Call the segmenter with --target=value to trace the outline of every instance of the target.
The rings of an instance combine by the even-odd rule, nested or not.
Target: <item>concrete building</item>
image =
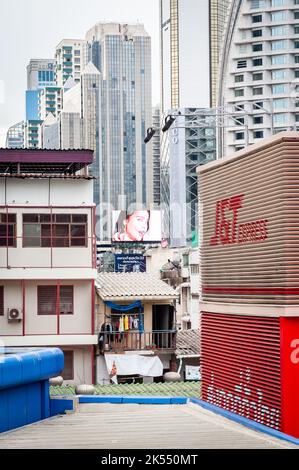
[[[152,119],[151,74],[151,41],[142,24],[98,23],[86,33],[86,37],[89,47],[89,58],[101,73],[101,125],[99,133],[100,151],[100,161],[99,174],[101,182],[99,198],[101,204],[108,207],[108,216],[101,238],[109,240],[111,236],[111,208],[118,209],[127,209],[119,201],[119,195],[126,199],[125,205],[137,204],[148,206],[153,203],[153,164],[151,147],[146,147],[144,143],[147,128],[151,127]]]
[[[56,82],[55,59],[31,59],[27,67],[27,79],[26,102],[26,121],[30,121],[39,120],[40,118],[39,104],[40,100],[40,91],[45,87],[56,86]]]
[[[39,97],[39,119],[44,121],[50,112],[54,117],[58,117],[59,114],[62,108],[63,98],[63,91],[61,87],[53,86],[47,86],[40,90]]]
[[[10,127],[7,132],[6,139],[6,148],[23,148],[24,146],[24,121],[22,121]]]
[[[191,107],[196,108],[208,108],[216,105],[216,88],[220,50],[222,45],[222,35],[224,29],[229,0],[160,0],[161,63],[162,67],[161,100],[161,108],[163,113],[173,108]]]
[[[31,120],[25,121],[24,128],[24,148],[29,149],[33,149],[42,148],[42,136],[41,131],[42,121],[38,119],[36,120]]]
[[[160,110],[158,106],[153,109],[153,128],[156,129],[156,132],[152,139],[153,164],[153,199],[155,204],[159,207],[161,200],[161,191],[160,187],[161,181],[161,141],[160,122],[161,124],[160,115]]]
[[[171,370],[176,367],[175,351],[176,341],[176,301],[178,295],[173,288],[160,280],[158,274],[138,273],[100,273],[96,282],[97,304],[96,308],[97,330],[99,334],[99,355],[97,359],[97,383],[110,383],[109,371],[111,359],[121,361],[123,370],[118,370],[117,379],[139,378],[144,381],[153,381],[153,377],[157,377],[161,380],[164,372]],[[152,374],[151,370],[159,371]]]
[[[284,130],[297,130],[299,123],[299,48],[299,6],[297,1],[291,0],[234,0],[231,5],[228,25],[225,37],[219,79],[219,105],[225,107],[230,112],[235,112],[235,118],[227,121],[227,127],[221,136],[224,153],[228,155],[246,146]]]
[[[80,76],[87,63],[86,57],[87,51],[87,45],[85,40],[79,39],[63,39],[56,47],[55,58],[56,64],[57,86],[63,87],[67,80],[72,77],[77,84],[80,80]]]
[[[96,275],[96,255],[94,229],[94,213],[92,177],[88,175],[88,165],[93,161],[93,153],[89,151],[56,151],[19,149],[17,152],[12,150],[0,150],[0,272],[0,339],[7,347],[28,346],[58,346],[65,352],[65,367],[63,375],[66,383],[92,383],[94,379],[94,350],[97,340],[94,329],[94,282]],[[11,173],[6,173],[9,164]]]

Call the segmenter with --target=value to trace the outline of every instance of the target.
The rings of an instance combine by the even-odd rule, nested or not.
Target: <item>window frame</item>
[[[0,235],[0,248],[16,248],[17,246],[17,214],[13,213],[1,212],[0,215],[0,227],[5,227],[5,235],[3,236]],[[9,227],[12,227],[12,232],[13,232],[12,236],[9,236]],[[13,221],[9,221],[9,217],[14,219]],[[7,243],[10,240],[12,240],[12,244]],[[4,244],[1,244],[1,243],[3,239]],[[3,219],[4,221],[1,220]]]
[[[41,285],[37,285],[37,316],[57,316],[59,311],[59,315],[74,315],[74,285],[67,284],[59,285],[52,284],[50,285]],[[55,289],[55,298],[53,301],[55,308],[54,312],[48,313],[42,312],[40,300],[41,296],[41,289]],[[72,295],[71,293],[72,301],[71,299],[72,305],[72,311],[64,312],[61,311],[61,291],[65,288],[69,288],[72,287]],[[59,299],[58,296],[58,291],[59,293]]]

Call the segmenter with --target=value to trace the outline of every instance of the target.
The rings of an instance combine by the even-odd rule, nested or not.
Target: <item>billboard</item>
[[[113,211],[112,218],[112,242],[121,242],[130,243],[134,242],[149,243],[161,243],[161,212],[156,210],[137,210],[132,212],[120,211]]]
[[[116,254],[115,257],[115,272],[146,272],[146,259],[143,255],[137,254]]]

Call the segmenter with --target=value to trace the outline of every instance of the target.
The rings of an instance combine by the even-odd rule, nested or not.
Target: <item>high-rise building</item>
[[[161,166],[160,157],[161,152],[160,151],[161,138],[160,127],[161,122],[160,121],[160,109],[158,105],[157,107],[153,108],[153,127],[156,131],[152,139],[153,164],[153,199],[155,206],[160,204],[160,167]]]
[[[45,86],[50,86],[56,84],[55,61],[54,59],[31,59],[27,67],[27,90],[35,90],[43,88]]]
[[[56,63],[57,85],[63,87],[68,78],[72,77],[77,84],[80,80],[80,76],[87,63],[86,52],[86,41],[81,39],[63,39],[57,46],[55,56]]]
[[[229,112],[235,112],[234,119],[228,121],[227,126],[221,136],[224,153],[228,155],[237,150],[283,130],[299,128],[299,4],[297,0],[234,0],[231,5],[228,25],[225,36],[219,81],[219,105],[224,107]]]
[[[61,111],[63,95],[62,88],[57,86],[47,86],[40,90],[39,95],[39,119],[43,121],[47,116],[50,112],[54,117],[57,117]]]
[[[55,63],[54,59],[31,59],[27,67],[27,79],[26,102],[26,121],[32,121],[40,119],[39,110],[40,94],[41,90],[45,87],[52,86],[56,86],[56,80]]]
[[[162,112],[166,112],[170,109],[182,107],[207,108],[216,105],[216,89],[219,58],[229,0],[160,0],[161,55],[162,78],[161,95],[161,104]]]
[[[42,121],[40,120],[27,120],[29,121],[25,121],[24,128],[24,146],[25,148],[30,149],[42,148],[42,140],[41,131]]]
[[[7,132],[6,139],[6,148],[24,148],[24,121],[22,121],[10,127]]]
[[[127,207],[133,204],[148,206],[153,202],[153,167],[151,146],[146,147],[144,143],[147,128],[151,127],[152,119],[151,76],[151,40],[143,25],[138,24],[98,23],[88,31],[86,37],[89,48],[89,57],[101,74],[101,105],[99,137],[100,142],[99,159],[100,190],[99,199],[102,204],[107,204],[116,209],[122,209],[126,207],[119,207],[119,196],[125,196]],[[106,240],[111,236],[108,216],[108,221],[103,236]]]
[[[216,155],[216,131],[215,118],[213,110],[205,109],[182,108],[173,111],[180,113],[168,132],[162,133],[161,146],[161,197],[162,219],[162,238],[169,240],[170,247],[178,247],[191,246],[198,235],[198,197],[196,168],[215,159]],[[195,124],[200,121],[201,127]]]

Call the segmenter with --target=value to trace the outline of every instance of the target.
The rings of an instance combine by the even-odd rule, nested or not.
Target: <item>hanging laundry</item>
[[[137,318],[135,318],[133,322],[134,329],[139,329],[139,319]]]
[[[129,329],[132,330],[133,329],[133,325],[134,319],[131,315],[129,318]]]
[[[127,331],[129,330],[129,319],[128,315],[125,315],[124,320],[124,330]]]
[[[119,322],[119,332],[123,332],[124,330],[124,320],[122,316],[121,315]]]

